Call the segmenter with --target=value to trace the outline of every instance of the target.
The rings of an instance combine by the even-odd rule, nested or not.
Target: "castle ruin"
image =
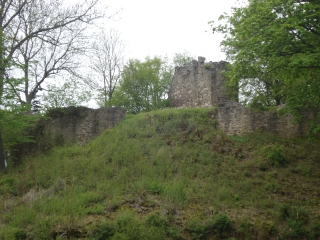
[[[213,62],[205,63],[205,58],[199,56],[198,61],[194,60],[189,64],[180,67],[176,67],[169,92],[169,98],[171,99],[173,107],[212,107],[217,106],[218,110],[217,123],[219,128],[228,135],[239,134],[254,132],[266,132],[288,137],[304,135],[308,132],[306,123],[294,124],[294,117],[291,115],[279,115],[277,111],[272,112],[264,111],[253,111],[247,108],[238,102],[232,100],[227,96],[225,86],[225,78],[222,72],[227,70],[228,62]]]
[[[227,69],[227,62],[213,62],[205,63],[205,57],[199,57],[198,61],[194,60],[189,64],[182,66],[176,67],[168,97],[172,100],[172,107],[208,107],[217,106],[219,102],[225,101],[231,99],[226,94],[224,87],[224,77],[221,73]]]

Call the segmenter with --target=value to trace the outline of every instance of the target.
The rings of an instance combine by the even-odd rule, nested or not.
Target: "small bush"
[[[169,239],[179,240],[183,239],[181,231],[178,227],[174,226],[172,227],[170,227],[167,231],[167,235],[171,238]]]
[[[206,63],[205,65],[204,63],[204,68],[207,70],[209,70],[211,66],[211,64],[210,63]]]
[[[14,240],[23,240],[27,239],[27,235],[25,231],[26,230],[19,229],[15,231],[14,234]]]
[[[163,217],[156,213],[152,213],[146,218],[145,222],[146,226],[159,228],[163,230],[165,230],[166,229],[168,225],[168,221]]]
[[[214,228],[217,234],[221,236],[223,236],[228,232],[231,230],[232,226],[232,221],[227,215],[223,214],[219,214],[214,217]]]
[[[287,205],[283,205],[279,208],[278,213],[278,218],[285,221],[287,225],[282,234],[287,239],[301,239],[305,236],[306,236],[308,232],[306,228],[306,225],[308,222],[309,217],[308,212],[305,208],[301,207],[295,207],[291,208]]]
[[[114,235],[115,230],[113,225],[108,222],[102,222],[92,233],[92,237],[94,237],[94,239],[100,240],[104,240],[109,238],[110,237]]]
[[[290,207],[288,205],[284,204],[282,205],[281,205],[277,213],[277,216],[279,220],[283,220],[283,221],[290,217]]]
[[[320,224],[318,223],[314,223],[312,224],[311,224],[309,232],[309,239],[320,239]]]
[[[27,238],[27,234],[25,230],[20,228],[13,227],[9,227],[3,228],[4,227],[0,228],[0,239],[3,240],[26,240]]]
[[[4,178],[0,180],[0,194],[15,194],[16,191],[14,187],[15,180],[12,178]]]
[[[164,190],[164,189],[163,185],[159,182],[153,181],[150,182],[146,184],[146,189],[150,194],[155,195],[162,194]]]
[[[283,149],[281,147],[273,146],[268,146],[266,150],[267,152],[267,158],[269,162],[272,166],[280,165],[284,165],[285,161],[285,159],[283,155]]]
[[[269,164],[263,159],[259,159],[257,163],[257,166],[261,172],[262,170],[263,172],[268,170],[269,168]]]
[[[52,239],[50,235],[51,229],[51,224],[49,220],[45,219],[39,219],[36,225],[36,227],[33,234],[34,239],[39,239],[46,240]]]
[[[286,239],[290,238],[293,239],[301,239],[305,236],[307,232],[302,221],[294,220],[289,220],[288,223],[288,225],[283,234]]]
[[[120,240],[120,239],[133,240],[139,239],[144,240],[150,239],[157,240],[161,240],[166,239],[166,220],[156,214],[152,214],[148,216],[144,222],[138,217],[134,215],[134,212],[129,211],[125,211],[120,213],[115,220],[116,226],[115,232],[111,239]]]
[[[265,184],[265,188],[266,190],[274,193],[278,192],[281,188],[281,187],[276,181],[272,180],[269,181]]]
[[[242,219],[244,220],[240,220],[240,222],[236,230],[237,236],[238,237],[241,239],[251,239],[248,237],[252,236],[253,226],[247,219]]]
[[[186,223],[186,230],[191,233],[192,237],[192,239],[200,239],[206,236],[207,232],[207,226],[203,223],[202,223],[200,219],[192,219]]]
[[[276,231],[275,223],[272,221],[266,221],[264,222],[263,222],[265,230],[267,230],[268,234],[272,235],[276,233],[277,229]]]
[[[103,214],[106,208],[104,205],[105,204],[95,204],[95,205],[87,207],[85,211],[88,214]]]

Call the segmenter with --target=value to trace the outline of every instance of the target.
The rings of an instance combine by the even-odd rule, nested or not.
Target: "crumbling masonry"
[[[172,100],[173,107],[211,107],[218,106],[218,115],[217,119],[218,127],[228,134],[240,134],[261,131],[289,137],[294,136],[305,135],[307,131],[306,125],[302,123],[293,125],[294,119],[292,115],[281,116],[276,112],[254,112],[248,109],[239,103],[231,100],[227,95],[224,87],[225,79],[223,72],[227,70],[227,62],[213,62],[205,63],[205,58],[199,56],[198,61],[194,60],[189,64],[180,67],[176,67],[168,97]]]
[[[169,93],[169,97],[172,101],[172,105],[175,107],[208,107],[217,106],[219,102],[221,102],[229,99],[226,95],[224,87],[224,77],[221,73],[227,69],[227,62],[223,62],[213,63],[214,62],[205,63],[205,58],[199,56],[198,61],[194,60],[190,64],[180,67],[176,67],[171,86]]]

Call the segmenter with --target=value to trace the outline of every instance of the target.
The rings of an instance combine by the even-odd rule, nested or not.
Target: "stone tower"
[[[205,63],[205,57],[198,57],[198,61],[194,60],[192,62],[181,67],[176,67],[169,92],[169,97],[172,101],[172,107],[208,107],[217,106],[221,102],[230,99],[226,96],[226,92],[224,88],[224,83],[225,79],[221,72],[227,69],[227,62],[211,62]]]

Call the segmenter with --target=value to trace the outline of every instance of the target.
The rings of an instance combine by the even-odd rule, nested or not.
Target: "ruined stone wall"
[[[290,115],[281,116],[276,112],[269,112],[265,111],[259,112],[252,111],[239,103],[231,100],[227,95],[224,88],[225,80],[222,71],[227,70],[227,62],[214,62],[205,63],[205,58],[199,56],[198,61],[195,60],[191,63],[180,67],[176,67],[169,94],[173,107],[209,107],[218,106],[218,117],[217,122],[219,127],[227,134],[239,134],[255,132],[266,132],[288,137],[304,135],[308,132],[306,124],[294,124],[294,117]]]
[[[125,115],[125,110],[121,108],[107,108],[93,109],[82,107],[67,107],[69,108],[52,110],[49,114],[50,119],[43,121],[43,132],[49,134],[52,136],[62,135],[61,136],[65,142],[73,142],[79,145],[81,145],[91,140],[100,134],[107,129],[113,127],[123,119]]]
[[[257,112],[251,110],[245,107],[239,103],[234,101],[227,101],[221,102],[218,106],[218,127],[224,131],[228,135],[248,133],[257,132],[263,132],[268,133],[277,134],[284,137],[291,137],[305,135],[307,132],[307,128],[306,124],[300,123],[294,123],[294,117],[291,115],[280,115],[276,112],[261,111]]]
[[[121,108],[108,108],[92,109],[84,107],[67,107],[69,108],[51,109],[45,119],[40,119],[35,126],[29,129],[27,134],[34,137],[35,142],[17,144],[13,147],[14,151],[11,152],[11,161],[17,164],[21,163],[22,157],[31,154],[46,153],[55,146],[59,146],[70,143],[75,143],[81,145],[88,142],[96,137],[104,131],[115,126],[124,118],[126,111]]]
[[[205,58],[199,56],[198,61],[194,60],[189,64],[180,67],[176,67],[171,86],[169,92],[169,97],[172,101],[172,107],[210,107],[218,105],[219,101],[222,99],[226,100],[227,99],[224,88],[224,78],[222,74],[222,71],[227,69],[227,62],[211,62],[205,63]]]

